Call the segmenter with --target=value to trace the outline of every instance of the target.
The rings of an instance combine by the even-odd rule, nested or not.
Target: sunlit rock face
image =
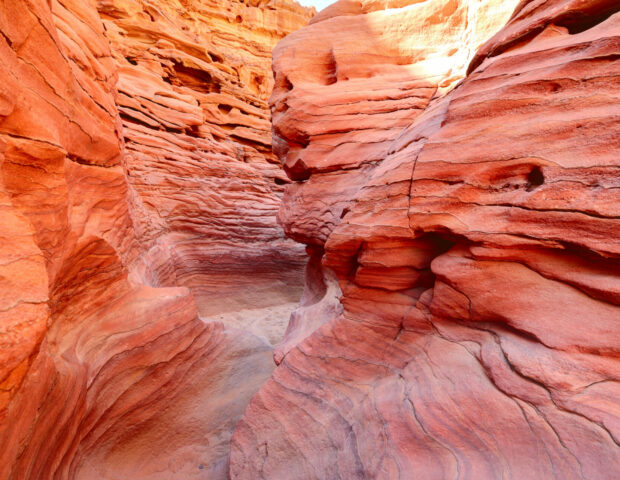
[[[508,20],[517,1],[412,1],[336,2],[314,18],[309,26],[294,33],[280,43],[274,53],[275,88],[271,99],[274,131],[274,149],[282,158],[285,170],[297,183],[288,188],[280,214],[281,223],[290,237],[307,244],[322,246],[342,216],[346,206],[387,153],[394,139],[426,109],[432,99],[443,94],[464,77],[469,62],[477,49]]]
[[[248,400],[273,370],[271,343],[284,331],[264,309],[273,309],[278,316],[294,294],[281,287],[290,278],[290,289],[296,292],[302,251],[277,232],[275,213],[282,183],[269,149],[266,98],[270,90],[269,47],[288,32],[306,23],[312,13],[291,2],[237,4],[220,3],[56,0],[13,0],[0,4],[0,310],[0,479],[154,479],[227,478],[229,437]],[[218,281],[231,300],[226,311],[236,321],[200,321],[208,293]],[[244,302],[234,300],[244,286],[235,277],[244,275],[249,297],[270,297]],[[220,92],[208,90],[207,71],[222,82]],[[239,39],[256,24],[254,42],[242,46]],[[264,317],[267,327],[234,328]],[[253,263],[239,274],[239,264]]]
[[[620,175],[620,62],[620,17],[618,1],[578,1],[464,2],[431,0],[424,2],[338,2],[281,43],[274,53],[276,89],[272,98],[277,149],[294,184],[287,189],[280,217],[289,236],[312,246],[312,275],[305,286],[312,305],[332,305],[290,326],[284,343],[276,349],[279,366],[249,405],[232,438],[231,478],[370,479],[420,478],[439,479],[615,479],[620,471],[620,275]],[[334,301],[333,277],[340,288],[340,302]]]

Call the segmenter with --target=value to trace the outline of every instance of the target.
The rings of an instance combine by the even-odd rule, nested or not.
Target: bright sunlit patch
[[[332,4],[335,3],[335,0],[297,0],[299,3],[305,6],[314,6],[318,12],[319,11],[320,11]]]

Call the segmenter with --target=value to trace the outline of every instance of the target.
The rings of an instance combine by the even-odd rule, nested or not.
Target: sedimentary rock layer
[[[447,51],[445,65],[450,65],[450,36],[440,28],[457,20],[466,2],[438,1],[390,3],[394,9],[382,11],[385,2],[339,2],[280,44],[274,54],[277,88],[272,99],[279,151],[295,184],[288,188],[280,215],[289,235],[318,249],[325,275],[311,277],[313,290],[326,293],[322,278],[333,271],[341,289],[341,315],[335,307],[308,326],[291,330],[272,377],[252,400],[233,437],[231,478],[324,478],[615,479],[620,468],[620,243],[620,156],[620,15],[617,1],[572,1],[470,2],[493,31],[490,11],[496,12],[497,30],[517,6],[507,24],[472,56],[465,80],[442,92],[443,76],[433,82],[420,73],[434,53]],[[427,36],[436,31],[416,61],[399,40],[398,33],[407,30]],[[355,40],[346,25],[366,26],[367,36]],[[325,60],[310,54],[320,48],[326,53]],[[364,48],[346,55],[351,43]],[[319,47],[309,41],[320,37]]]
[[[118,70],[118,108],[122,119],[127,175],[131,190],[132,212],[142,249],[138,271],[145,281],[162,286],[181,285],[190,287],[197,301],[199,312],[204,316],[246,308],[256,308],[297,301],[300,291],[291,286],[300,285],[302,248],[286,238],[274,220],[286,179],[271,148],[271,131],[267,101],[272,89],[271,50],[280,38],[308,22],[311,12],[292,3],[282,2],[266,5],[260,2],[198,1],[151,2],[142,0],[109,0],[99,2],[99,10]]]
[[[257,25],[257,38],[246,53],[236,41],[242,34],[234,16],[228,34],[222,26],[219,35],[205,30],[210,13],[223,25],[230,16],[221,3],[54,0],[13,0],[0,3],[0,350],[0,479],[180,478],[226,478],[229,435],[248,400],[272,371],[271,345],[263,338],[218,322],[201,322],[191,288],[200,293],[198,275],[212,270],[231,291],[235,281],[222,275],[226,267],[208,263],[197,252],[209,243],[209,258],[218,258],[228,267],[258,257],[246,274],[248,284],[255,272],[260,290],[280,291],[280,283],[269,280],[276,268],[287,274],[299,261],[299,248],[281,239],[274,219],[280,186],[273,183],[278,169],[270,163],[265,97],[270,91],[268,45],[309,18],[310,12],[291,3],[235,5],[249,26]],[[233,105],[227,115],[238,119],[240,132],[218,127],[217,104]],[[210,86],[200,77],[210,71],[224,79],[220,93],[190,91]],[[181,8],[197,17],[182,35]],[[220,35],[229,42],[221,48],[206,47]],[[264,77],[255,93],[251,75],[260,72]],[[239,57],[247,67],[236,71],[231,62]],[[217,218],[222,222],[218,229],[205,226]],[[221,57],[206,58],[217,49]],[[202,8],[202,18],[191,8]]]

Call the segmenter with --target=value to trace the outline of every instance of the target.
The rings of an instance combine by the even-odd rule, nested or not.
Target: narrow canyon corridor
[[[618,480],[620,469],[620,3],[616,0],[336,0],[320,11],[292,0],[2,0],[0,10],[0,480]]]

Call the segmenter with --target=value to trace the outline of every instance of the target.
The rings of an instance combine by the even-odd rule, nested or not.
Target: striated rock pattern
[[[98,7],[119,73],[117,104],[122,119],[127,175],[131,190],[132,212],[142,249],[139,275],[156,286],[182,285],[190,287],[197,301],[199,313],[204,316],[297,301],[301,287],[303,249],[286,238],[274,220],[286,179],[271,148],[271,129],[267,100],[272,90],[271,52],[277,41],[309,20],[311,12],[291,2],[252,2],[222,0],[196,1],[100,0]]]
[[[251,397],[272,371],[272,348],[266,338],[221,322],[201,322],[201,280],[211,270],[227,295],[243,289],[230,271],[253,258],[253,266],[242,272],[248,285],[256,274],[256,293],[272,294],[273,306],[288,301],[280,285],[299,271],[299,248],[281,238],[274,219],[281,184],[270,150],[265,99],[269,92],[269,45],[308,20],[311,12],[291,2],[237,4],[226,12],[223,7],[231,3],[55,0],[12,0],[0,3],[0,357],[0,479],[156,479],[227,478],[228,446],[233,427]],[[254,43],[242,48],[238,41],[243,34],[235,15],[257,30]],[[208,72],[222,81],[219,93],[204,91]],[[184,11],[196,16],[187,33],[177,23]],[[258,308],[264,304],[248,300],[246,305]],[[232,296],[228,310],[239,309]],[[209,37],[220,46],[206,48]],[[235,71],[233,61],[246,66]],[[221,57],[206,58],[217,50]],[[259,72],[265,77],[252,84]],[[281,280],[273,281],[277,269]]]
[[[473,22],[460,20],[468,8],[465,1],[348,2],[343,0],[316,16],[311,25],[286,38],[274,52],[277,88],[273,97],[276,141],[287,171],[298,182],[288,188],[280,216],[289,236],[313,246],[312,265],[325,273],[309,277],[307,290],[317,292],[314,302],[329,302],[329,275],[336,275],[341,291],[341,314],[336,306],[307,322],[291,324],[284,344],[275,351],[280,364],[249,405],[233,436],[230,473],[233,479],[397,479],[616,479],[620,470],[620,152],[620,7],[615,0],[525,0],[517,2],[469,2],[485,21],[479,37]],[[449,45],[464,36],[472,41],[460,44],[452,74],[424,65],[438,54],[438,65],[452,65]],[[428,38],[411,44],[428,51],[415,58],[400,37],[402,31]],[[465,57],[473,51],[466,78],[451,90]],[[474,54],[479,38],[491,30],[500,30]],[[368,35],[354,38],[353,32],[365,27]]]
[[[289,188],[279,215],[281,223],[290,237],[307,244],[322,246],[340,219],[348,203],[386,155],[394,139],[425,110],[433,98],[449,89],[464,76],[469,62],[478,47],[507,21],[517,1],[410,1],[377,2],[339,1],[313,18],[310,25],[283,40],[274,53],[275,89],[271,100],[274,126],[274,151],[280,155],[288,175],[299,182]]]

